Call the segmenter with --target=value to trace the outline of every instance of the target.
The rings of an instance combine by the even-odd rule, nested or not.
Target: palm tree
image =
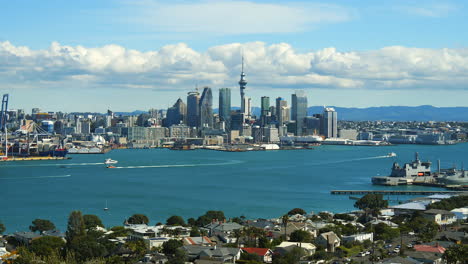
[[[286,213],[282,218],[282,223],[284,227],[284,235],[286,242],[287,240],[287,226],[289,219],[289,217]]]
[[[243,234],[243,230],[241,229],[237,229],[233,231],[234,236],[236,239],[237,247],[239,247],[240,243],[240,238],[241,238]]]

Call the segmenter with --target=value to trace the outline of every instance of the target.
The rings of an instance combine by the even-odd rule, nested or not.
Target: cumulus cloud
[[[159,32],[204,33],[227,34],[280,33],[287,33],[303,31],[324,23],[337,23],[347,21],[353,18],[353,11],[342,6],[331,4],[299,2],[290,2],[286,4],[274,3],[258,3],[250,1],[210,0],[181,2],[173,1],[154,1],[149,0],[141,2],[127,2],[125,11],[131,10],[131,12],[122,15],[126,23],[130,20],[139,24],[147,25],[154,30]]]
[[[0,43],[0,86],[18,88],[50,87],[111,88],[169,90],[188,90],[197,83],[214,87],[228,86],[235,87],[239,78],[241,55],[245,57],[249,88],[256,89],[275,88],[386,89],[413,89],[417,88],[436,89],[467,89],[468,77],[468,49],[426,49],[397,46],[387,47],[377,50],[353,52],[341,52],[333,48],[301,53],[286,43],[268,45],[262,42],[235,43],[211,47],[204,52],[195,51],[186,44],[182,43],[164,46],[158,50],[143,52],[114,45],[92,48],[80,46],[68,46],[53,42],[48,49],[34,50],[27,47],[16,46],[7,41]]]

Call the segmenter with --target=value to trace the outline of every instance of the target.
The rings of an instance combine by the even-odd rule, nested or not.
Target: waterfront
[[[422,160],[432,160],[434,170],[436,161],[441,158],[443,167],[468,161],[468,143],[455,145],[437,146],[405,145],[381,147],[320,146],[312,150],[275,151],[230,153],[204,150],[184,151],[172,151],[164,149],[115,150],[103,155],[73,155],[71,160],[57,161],[37,161],[0,164],[0,182],[3,202],[0,218],[10,232],[26,230],[34,218],[51,219],[61,230],[65,230],[67,216],[73,210],[80,210],[86,214],[96,214],[108,225],[119,225],[127,217],[137,212],[148,215],[152,223],[163,222],[171,215],[180,215],[186,218],[199,216],[209,209],[223,210],[228,217],[244,215],[249,218],[264,217],[276,217],[296,207],[315,212],[325,210],[337,212],[352,210],[354,201],[345,196],[330,195],[332,189],[361,190],[382,189],[421,190],[430,190],[434,188],[419,186],[401,186],[395,187],[373,186],[370,181],[372,176],[388,174],[394,160],[402,164],[413,159],[415,150],[419,152]],[[119,161],[115,169],[106,169],[103,163],[105,158],[111,158]],[[399,154],[396,158],[385,157],[390,151]],[[103,212],[106,202],[110,210]]]

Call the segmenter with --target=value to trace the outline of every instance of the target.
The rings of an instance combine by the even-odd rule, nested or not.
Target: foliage
[[[433,203],[429,205],[428,204],[428,209],[439,209],[446,210],[450,211],[456,208],[467,207],[468,205],[468,196],[464,195],[460,196],[456,196]]]
[[[62,238],[49,236],[45,236],[39,238],[32,241],[30,248],[31,252],[32,252],[39,256],[48,256],[61,251],[65,245],[65,243]]]
[[[138,240],[134,240],[126,241],[125,244],[126,247],[131,250],[137,255],[141,257],[145,254],[147,250],[145,242],[141,239],[136,239]]]
[[[185,225],[185,221],[184,220],[181,216],[177,216],[175,215],[170,217],[166,220],[166,224],[168,225],[175,226],[183,226]]]
[[[112,231],[114,232],[108,236],[109,238],[124,237],[128,235],[128,230],[123,226],[116,226],[111,228],[111,232]]]
[[[461,264],[467,263],[468,257],[468,245],[464,244],[459,244],[461,245],[454,245],[448,248],[445,252],[443,256],[444,259],[446,260],[448,264],[455,263],[463,263]]]
[[[322,249],[323,250],[317,250],[312,257],[312,259],[317,260],[328,260],[332,258],[334,256],[330,253],[329,253]]]
[[[335,214],[334,217],[334,219],[339,219],[347,221],[353,221],[354,219],[354,217],[348,214]]]
[[[375,238],[377,240],[381,240],[388,241],[398,237],[400,234],[400,232],[398,228],[393,228],[389,226],[384,223],[379,223],[379,224],[371,226],[372,225],[367,226],[366,231],[374,232]]]
[[[189,218],[187,221],[188,225],[192,226],[196,226],[197,224],[196,220],[193,218]]]
[[[331,214],[326,212],[321,212],[317,215],[323,220],[328,221],[332,220],[332,218],[333,218]]]
[[[185,251],[179,248],[177,248],[173,256],[169,256],[169,260],[168,260],[167,264],[185,264],[187,260],[187,256]]]
[[[298,247],[294,247],[290,252],[288,252],[282,256],[278,255],[274,255],[273,258],[273,264],[291,264],[298,263],[303,256],[305,256],[305,253],[304,249]]]
[[[81,211],[72,211],[68,219],[68,223],[67,227],[66,236],[67,243],[71,243],[75,238],[79,238],[85,236],[85,227],[83,217]]]
[[[377,214],[378,210],[379,210],[388,206],[388,201],[384,200],[382,194],[375,194],[369,193],[364,196],[355,202],[354,207],[358,208],[362,210],[368,210],[372,211],[374,215]]]
[[[223,221],[226,219],[223,212],[221,211],[214,211],[210,210],[212,211],[207,211],[204,215],[200,216],[196,221],[197,226],[205,226],[211,223],[214,219],[219,221]]]
[[[289,216],[298,214],[303,215],[307,214],[306,211],[300,208],[295,208],[291,210],[287,213]]]
[[[311,234],[309,232],[302,230],[296,230],[292,232],[290,236],[290,241],[293,242],[310,242],[312,238]]]
[[[96,228],[97,226],[101,227],[105,227],[104,226],[101,220],[98,216],[94,215],[84,215],[83,218],[86,230],[87,229]]]
[[[262,263],[262,259],[259,255],[251,253],[244,252],[242,253],[240,259],[242,261],[237,263],[255,264],[260,264]]]
[[[5,232],[6,228],[2,222],[0,220],[0,235],[4,233],[2,232]]]
[[[147,224],[149,223],[149,219],[146,215],[142,214],[135,214],[128,218],[127,221],[130,224]]]
[[[339,225],[341,229],[341,234],[346,236],[351,235],[357,234],[359,231],[357,227],[351,224],[348,224],[344,225]]]
[[[352,245],[349,247],[344,246],[346,245],[340,245],[342,246],[338,247],[338,251],[341,251],[345,257],[349,257],[357,255],[359,252],[363,251],[363,246],[361,245]],[[323,255],[323,253],[320,254]],[[325,252],[324,250],[323,252]]]
[[[183,246],[183,245],[182,241],[173,239],[172,239],[163,243],[162,248],[162,252],[167,256],[172,256],[176,254],[176,250],[181,247]]]
[[[192,227],[191,231],[190,232],[190,237],[197,237],[201,236],[201,234],[200,230],[196,227]]]
[[[39,231],[41,233],[44,231],[54,230],[55,229],[55,225],[50,221],[45,219],[36,219],[32,221],[32,225],[28,228],[33,232]]]
[[[416,213],[414,214],[413,214],[410,220],[404,225],[402,226],[407,230],[411,230],[418,234],[418,238],[425,242],[428,242],[432,240],[437,234],[438,228],[439,228],[437,224],[435,222],[423,217],[420,213]]]

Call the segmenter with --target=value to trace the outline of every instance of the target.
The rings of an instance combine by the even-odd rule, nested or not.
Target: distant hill
[[[354,108],[334,107],[338,114],[339,120],[366,121],[374,121],[378,120],[385,121],[468,121],[468,107],[435,107],[427,105],[413,107],[405,106],[388,106],[380,107],[358,108]],[[315,113],[320,113],[324,110],[322,106],[314,106],[308,108],[308,114],[311,115]]]

